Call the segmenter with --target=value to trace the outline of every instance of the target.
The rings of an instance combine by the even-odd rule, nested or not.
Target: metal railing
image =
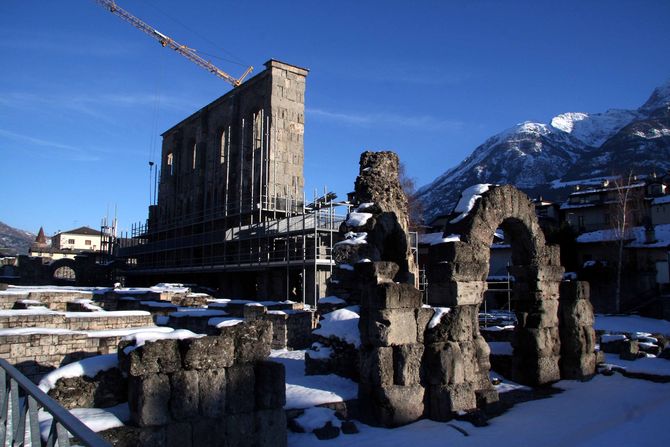
[[[46,447],[69,447],[69,440],[70,434],[77,438],[80,444],[91,447],[110,447],[110,444],[101,438],[68,411],[42,391],[25,376],[5,360],[0,358],[0,447],[10,446],[14,447],[23,446],[27,444],[36,447],[42,446],[38,413],[40,408],[47,412],[53,417],[49,433],[45,443]]]

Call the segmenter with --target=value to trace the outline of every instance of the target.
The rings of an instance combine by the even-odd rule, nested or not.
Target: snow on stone
[[[273,350],[270,356],[271,360],[281,363],[285,366],[286,378],[286,400],[285,409],[302,409],[324,404],[340,402],[357,398],[358,392],[358,384],[352,380],[341,377],[334,374],[306,376],[304,363],[305,351],[301,350],[290,351],[286,350]],[[309,441],[313,442],[313,434]]]
[[[98,432],[121,426],[130,421],[130,413],[128,403],[124,403],[113,407],[105,408],[79,408],[68,410],[94,432]],[[43,440],[47,439],[51,428],[52,420],[52,415],[40,409],[38,416],[41,436]]]
[[[203,334],[197,334],[185,329],[179,329],[168,332],[160,331],[151,331],[141,332],[124,337],[123,340],[134,342],[134,346],[125,347],[126,353],[129,352],[135,348],[142,346],[147,342],[151,342],[164,339],[175,339],[180,340],[190,338],[200,338],[206,336]]]
[[[316,429],[324,427],[330,421],[334,427],[341,427],[341,422],[335,415],[335,411],[329,408],[319,407],[313,407],[305,410],[303,414],[295,419],[295,423],[304,429],[305,432],[309,433]]]
[[[49,328],[29,327],[27,328],[18,328],[0,329],[0,336],[27,335],[55,335],[72,334],[76,334],[79,332],[65,329],[53,328]]]
[[[334,296],[327,296],[329,297],[324,297],[319,299],[318,302],[320,304],[342,304],[346,303],[346,301],[338,297]]]
[[[152,313],[145,311],[140,311],[129,310],[125,311],[110,311],[88,312],[56,312],[59,314],[65,315],[66,318],[87,318],[114,317],[121,318],[121,317],[144,316],[150,316]]]
[[[143,305],[150,307],[159,308],[171,308],[176,306],[170,302],[166,301],[140,301],[140,304]]]
[[[98,305],[94,304],[93,300],[89,299],[78,299],[73,301],[73,302],[81,305],[85,308],[95,312],[98,311],[103,311],[104,309]]]
[[[428,325],[428,328],[431,329],[437,326],[441,321],[444,315],[446,315],[450,312],[450,308],[446,307],[433,307],[434,311],[435,311]]]
[[[454,224],[459,222],[465,218],[473,208],[477,200],[481,198],[481,194],[485,193],[492,184],[476,184],[465,189],[461,194],[461,196],[456,206],[453,211],[455,213],[460,213],[460,215],[450,221],[450,222]]]
[[[80,377],[84,376],[92,378],[96,376],[99,372],[108,370],[113,368],[118,367],[118,357],[116,353],[115,354],[101,355],[87,358],[71,363],[52,371],[41,379],[38,386],[42,391],[47,392],[55,387],[57,381],[62,378]]]
[[[622,334],[605,334],[601,336],[600,341],[602,343],[607,343],[619,341],[623,341],[628,340],[626,336]]]
[[[336,243],[335,246],[340,245],[357,245],[366,244],[367,232],[349,232],[344,235],[345,239],[341,241]]]
[[[325,346],[321,343],[317,342],[313,342],[308,352],[307,353],[311,359],[326,359],[330,358],[333,352],[331,348]]]
[[[210,318],[208,321],[208,326],[212,326],[217,328],[228,327],[236,325],[244,322],[244,318],[224,317],[217,317],[215,318]]]
[[[373,215],[372,213],[359,212],[355,211],[356,212],[350,212],[346,221],[346,225],[352,227],[360,227],[364,226],[367,222]]]
[[[343,270],[354,271],[354,267],[352,265],[345,263],[341,264],[338,264],[337,267]]]
[[[632,316],[613,316],[596,314],[595,318],[594,329],[610,332],[625,333],[633,333],[642,330],[648,333],[659,333],[670,337],[670,321],[662,320],[631,315]]]
[[[358,348],[361,343],[360,334],[358,326],[360,306],[352,306],[341,309],[325,314],[320,322],[320,327],[312,332],[325,338],[333,337],[344,341]]]
[[[434,245],[447,242],[455,242],[460,241],[460,235],[454,234],[444,237],[442,232],[437,232],[433,233],[419,234],[419,242],[422,244]]]
[[[82,333],[86,335],[90,338],[121,337],[125,337],[140,333],[151,332],[169,333],[174,331],[174,329],[169,327],[145,326],[147,327],[137,327],[101,330],[81,331],[77,331],[77,333]]]
[[[605,354],[605,367],[617,367],[625,369],[627,372],[647,374],[661,376],[666,376],[670,377],[670,361],[664,359],[652,357],[644,357],[631,361],[622,359],[616,354]]]
[[[170,313],[169,316],[174,318],[191,317],[208,317],[212,318],[217,317],[223,317],[229,314],[222,310],[198,309],[189,308],[189,310],[187,310]]]

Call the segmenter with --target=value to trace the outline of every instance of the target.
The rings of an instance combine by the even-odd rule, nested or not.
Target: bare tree
[[[621,312],[621,299],[622,279],[624,259],[624,247],[626,242],[630,237],[631,228],[637,224],[634,217],[640,212],[639,195],[634,189],[637,179],[630,171],[627,177],[620,177],[614,181],[615,187],[614,189],[615,193],[610,207],[611,213],[611,222],[614,233],[614,239],[617,243],[617,267],[616,274],[615,295],[614,299],[616,312]]]

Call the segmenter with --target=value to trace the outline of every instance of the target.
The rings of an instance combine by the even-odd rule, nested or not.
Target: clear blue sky
[[[305,172],[307,193],[326,185],[343,197],[353,186],[361,150],[395,150],[421,186],[458,163],[489,136],[524,120],[548,121],[554,115],[569,111],[596,112],[611,108],[637,108],[656,86],[670,78],[670,3],[666,0],[462,1],[339,1],[118,0],[118,4],[182,43],[214,56],[212,61],[236,77],[245,69],[229,60],[254,65],[258,72],[270,57],[309,68],[306,99]],[[48,234],[84,225],[98,227],[103,216],[117,204],[121,229],[146,218],[149,198],[149,159],[159,159],[162,132],[231,89],[226,83],[180,57],[89,0],[52,1],[36,0],[1,0],[0,11],[0,170],[3,186],[0,196],[0,221],[35,233],[42,224]]]

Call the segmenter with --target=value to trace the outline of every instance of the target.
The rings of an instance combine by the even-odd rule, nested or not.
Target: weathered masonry
[[[226,294],[253,298],[302,298],[312,303],[315,296],[324,296],[326,279],[330,272],[329,254],[333,233],[340,223],[333,211],[332,196],[327,194],[310,204],[305,204],[303,171],[304,157],[304,99],[307,70],[275,60],[269,60],[264,71],[182,121],[164,133],[157,203],[150,206],[148,222],[133,228],[131,239],[122,240],[120,254],[136,266],[127,273],[132,282],[159,282],[167,274],[182,281],[220,287]]]
[[[408,258],[406,201],[399,188],[397,154],[388,152],[362,154],[360,173],[356,181],[357,219],[348,219],[356,226],[342,230],[355,232],[358,239],[365,237],[367,243],[343,245],[336,247],[336,259],[344,264],[355,264],[353,269],[337,269],[337,287],[346,292],[348,303],[360,303],[359,403],[364,421],[372,425],[399,426],[426,417],[439,421],[451,419],[454,414],[487,407],[499,400],[489,378],[490,347],[480,333],[478,316],[489,269],[489,247],[497,228],[502,228],[512,247],[512,273],[516,278],[513,297],[518,322],[513,337],[513,379],[528,385],[544,385],[563,379],[585,379],[595,374],[596,358],[592,307],[588,299],[588,283],[562,280],[563,274],[558,247],[546,244],[531,202],[526,195],[511,186],[493,186],[476,198],[472,208],[444,228],[443,241],[431,246],[429,276],[431,307],[422,305],[420,293],[412,284]]]

